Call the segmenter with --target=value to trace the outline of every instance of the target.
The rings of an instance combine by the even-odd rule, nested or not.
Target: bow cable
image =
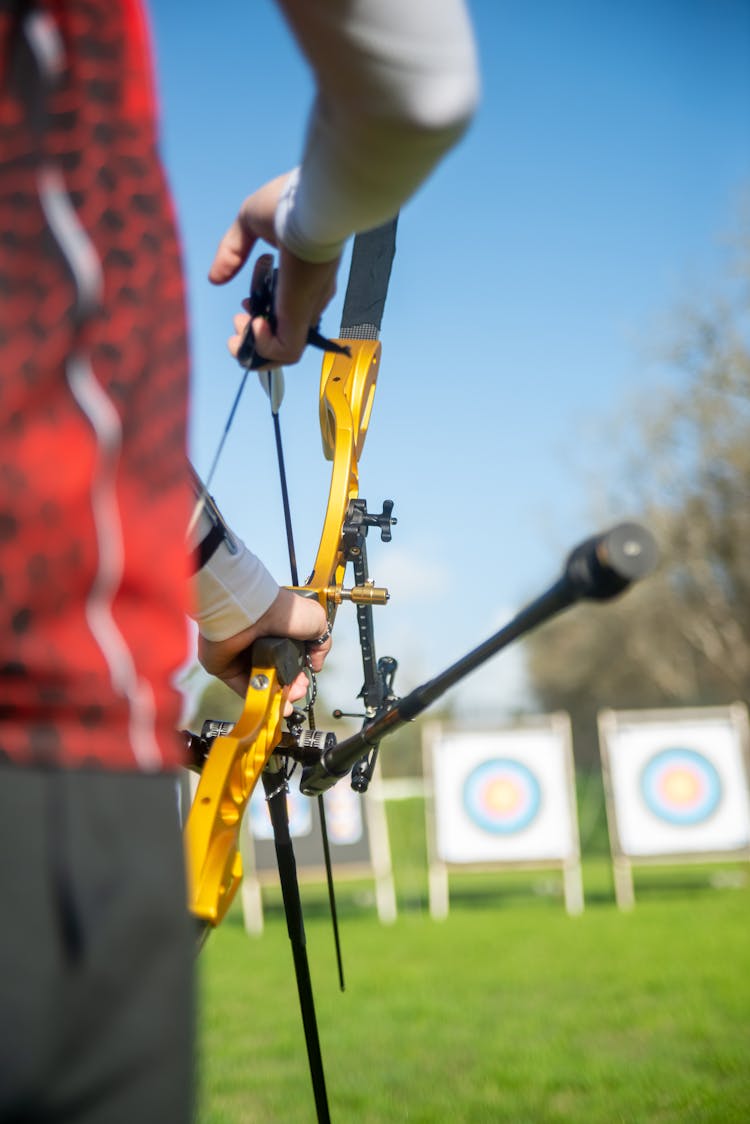
[[[195,478],[200,487],[199,495],[189,521],[186,534],[189,539],[204,509],[209,498],[209,490],[238,407],[246,385],[249,369],[245,369],[227,418],[205,481],[204,483],[195,473]]]
[[[284,379],[282,367],[271,370],[258,372],[260,382],[269,399],[273,422],[284,517],[292,585],[299,586],[298,571],[294,541],[284,453],[279,414],[284,392]],[[345,984],[335,891],[324,800],[322,793],[317,800],[324,857],[324,863],[333,931],[340,991],[345,991]],[[310,729],[315,730],[314,702],[316,693],[314,673],[309,669],[312,690],[306,708]]]
[[[236,357],[244,373],[237,391],[204,484],[188,524],[187,534],[189,538],[209,497],[208,491],[246,385],[248,372],[265,366],[267,361],[256,349],[251,319],[245,327]],[[246,305],[251,318],[261,316],[267,319],[275,333],[276,322],[274,304],[278,270],[274,269],[272,255],[264,254],[256,260],[253,271],[249,297]],[[323,336],[316,325],[309,327],[307,335],[307,344],[325,352],[334,352],[340,354],[350,354],[349,348]],[[283,375],[281,381],[281,396],[278,401],[279,406],[283,395]],[[274,400],[266,387],[274,411]],[[261,377],[261,385],[266,385]]]
[[[258,372],[259,381],[269,399],[273,424],[285,527],[292,585],[296,587],[299,583],[296,555],[291,517],[291,513],[280,424],[279,413],[284,394],[284,377],[283,368],[279,367],[274,369]]]

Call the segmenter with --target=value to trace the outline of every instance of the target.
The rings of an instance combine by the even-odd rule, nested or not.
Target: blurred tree
[[[657,537],[662,561],[657,574],[605,609],[584,605],[531,637],[527,645],[530,681],[544,710],[565,709],[572,715],[578,759],[584,764],[597,758],[595,716],[602,707],[631,708],[676,705],[712,705],[750,699],[750,238],[740,246],[741,267],[721,300],[681,315],[678,343],[667,356],[671,380],[651,392],[634,417],[620,425],[620,458],[625,467],[611,477],[627,481],[629,497],[609,497],[608,511],[636,510]]]
[[[450,725],[453,720],[453,708],[451,703],[439,702],[431,706],[425,714],[408,723],[382,743],[380,755],[382,774],[384,778],[417,778],[423,776],[423,734],[425,723],[440,722]]]

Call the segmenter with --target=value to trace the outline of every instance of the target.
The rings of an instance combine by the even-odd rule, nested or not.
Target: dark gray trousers
[[[88,771],[31,770],[2,765],[0,769],[0,1124],[75,1122],[79,1124],[183,1124],[191,1119],[194,1078],[194,929],[186,912],[184,868],[174,777]]]

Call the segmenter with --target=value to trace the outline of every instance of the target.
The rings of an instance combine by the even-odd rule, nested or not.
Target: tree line
[[[528,673],[541,710],[563,709],[571,713],[580,763],[592,761],[596,751],[595,715],[598,709],[720,705],[750,698],[750,244],[740,246],[739,263],[721,296],[682,312],[677,323],[676,339],[667,356],[668,379],[650,391],[648,401],[622,420],[619,471],[611,476],[621,482],[622,495],[611,495],[607,508],[635,512],[657,537],[661,562],[657,573],[604,611],[584,605],[528,639]]]

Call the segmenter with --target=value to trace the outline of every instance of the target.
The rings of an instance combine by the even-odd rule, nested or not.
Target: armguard
[[[190,546],[192,557],[191,573],[195,574],[205,566],[224,542],[230,554],[235,555],[239,552],[238,542],[225,521],[214,499],[207,491],[203,483],[193,468],[189,466],[191,483],[197,503],[201,504],[201,510],[195,531],[198,541]]]

